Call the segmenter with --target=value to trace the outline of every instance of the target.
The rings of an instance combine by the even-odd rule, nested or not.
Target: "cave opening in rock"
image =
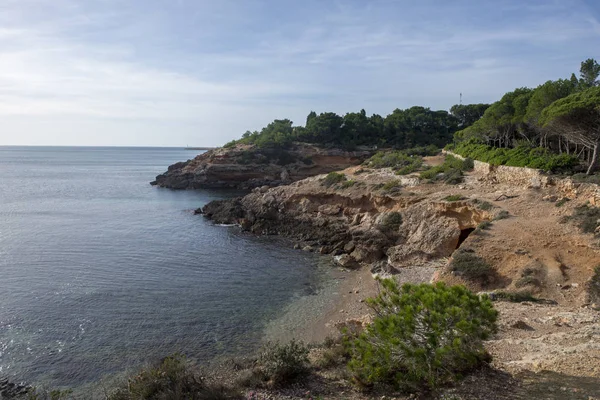
[[[475,229],[476,228],[465,228],[467,229],[462,229],[460,234],[459,238],[456,248],[457,250],[469,236]]]

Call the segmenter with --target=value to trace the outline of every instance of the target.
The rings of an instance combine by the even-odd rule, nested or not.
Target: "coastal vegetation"
[[[310,371],[310,365],[308,357],[309,351],[308,347],[302,342],[292,340],[286,344],[267,344],[259,357],[260,370],[266,379],[275,385],[282,385],[290,383],[296,379],[307,375]]]
[[[462,160],[447,154],[443,164],[429,168],[420,173],[420,178],[435,181],[441,181],[448,184],[457,184],[463,182],[463,172],[468,171],[473,169],[473,160],[469,159]]]
[[[405,284],[400,287],[393,279],[380,280],[381,291],[377,297],[368,300],[368,304],[375,312],[376,316],[372,324],[355,339],[349,339],[347,344],[351,357],[348,366],[356,383],[363,387],[370,387],[379,383],[391,385],[402,391],[411,392],[435,389],[441,385],[456,381],[465,373],[479,366],[490,358],[483,346],[483,341],[496,331],[497,313],[488,297],[479,297],[461,286],[449,287],[442,283],[431,284]]]
[[[579,164],[579,160],[576,155],[566,154],[554,154],[550,150],[539,147],[533,148],[524,144],[521,144],[513,148],[500,148],[474,142],[461,142],[454,146],[447,146],[448,149],[457,154],[494,165],[503,165],[519,167],[526,167],[540,169],[547,171],[558,172],[570,171]]]
[[[330,172],[330,173],[326,175],[326,176],[322,181],[323,185],[327,187],[331,187],[336,185],[347,181],[347,178],[345,174],[336,172]]]
[[[486,109],[481,118],[454,134],[454,143],[447,148],[463,156],[494,164],[536,168],[554,172],[577,172],[578,165],[585,166],[585,172],[588,176],[597,170],[600,142],[600,89],[599,85],[600,65],[593,59],[587,59],[581,63],[579,80],[573,73],[569,79],[559,79],[555,81],[548,81],[534,89],[528,88],[519,88],[507,93],[499,100]]]
[[[107,400],[198,400],[259,399],[258,391],[292,388],[301,380],[318,379],[316,373],[326,371],[337,380],[343,380],[363,391],[370,391],[380,384],[386,390],[408,393],[428,393],[450,386],[460,380],[464,375],[486,363],[490,358],[483,346],[483,341],[496,331],[497,312],[488,297],[475,295],[463,286],[448,286],[442,283],[430,284],[405,284],[400,287],[394,279],[379,279],[380,289],[378,296],[365,300],[375,313],[374,321],[361,330],[347,330],[337,339],[330,338],[321,344],[308,346],[301,342],[293,340],[285,344],[268,343],[255,355],[243,359],[231,360],[212,369],[201,368],[181,354],[174,354],[136,372],[114,388],[105,390],[103,397]],[[70,390],[41,391],[33,389],[23,398],[29,400],[72,400],[91,396],[78,397]]]
[[[464,249],[460,248],[454,255],[448,267],[449,270],[459,276],[470,281],[478,282],[484,285],[487,284],[490,277],[494,272],[493,268],[483,259],[477,255],[470,249]]]
[[[454,133],[460,128],[465,128],[477,118],[487,106],[482,104],[476,105],[456,105],[450,112],[443,110],[434,111],[428,108],[417,106],[406,109],[396,109],[386,117],[375,114],[368,116],[364,109],[357,112],[348,113],[343,116],[331,112],[317,113],[313,111],[308,115],[304,126],[295,126],[290,119],[277,119],[258,131],[244,133],[240,139],[228,143],[223,147],[231,147],[238,144],[254,145],[260,148],[276,148],[283,149],[291,146],[293,142],[302,142],[327,147],[336,147],[352,149],[358,146],[379,147],[402,149],[421,148],[438,149],[451,141]]]
[[[145,368],[138,373],[132,376],[123,384],[114,391],[106,396],[106,400],[118,400],[173,399],[207,400],[234,399],[242,397],[235,390],[220,384],[206,381],[195,367],[180,353],[164,358],[158,365]]]

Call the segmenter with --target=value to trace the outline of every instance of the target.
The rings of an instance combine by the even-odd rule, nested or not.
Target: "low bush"
[[[397,174],[402,175],[406,175],[419,169],[422,165],[422,157],[414,155],[409,155],[403,151],[389,151],[387,152],[378,152],[368,160],[365,163],[366,166],[372,168],[391,168],[396,171]]]
[[[347,344],[351,359],[348,365],[356,384],[366,387],[379,383],[390,384],[401,390],[412,392],[436,387],[459,379],[464,373],[477,367],[489,359],[482,342],[496,331],[497,312],[487,296],[479,297],[461,286],[449,287],[442,283],[431,284],[404,284],[401,288],[393,279],[380,280],[381,290],[377,297],[367,300],[377,315],[373,322],[357,338],[348,340]]]
[[[463,171],[467,171],[473,169],[473,164],[472,160],[461,160],[450,155],[447,155],[443,164],[438,166],[432,167],[420,173],[420,177],[423,179],[428,179],[436,181],[442,181],[448,184],[457,184],[463,182]]]
[[[413,156],[423,156],[421,157],[430,156],[434,156],[440,153],[440,148],[434,145],[430,145],[426,146],[422,146],[410,148],[402,150],[402,152],[408,155]]]
[[[528,291],[509,292],[503,291],[499,291],[501,292],[496,292],[491,295],[491,299],[502,300],[515,303],[528,302],[532,302],[534,303],[543,302],[543,301],[535,297]]]
[[[325,369],[341,366],[346,364],[348,360],[349,355],[346,346],[341,343],[336,343],[336,344],[326,348],[325,349],[315,363],[317,367]]]
[[[392,180],[384,184],[381,188],[384,191],[391,194],[399,192],[402,186],[400,181],[396,180]]]
[[[240,398],[238,394],[221,385],[207,384],[201,376],[192,369],[185,357],[179,354],[164,358],[157,366],[146,368],[128,379],[127,383],[122,385],[107,396],[107,400],[132,400],[153,399],[160,400],[164,399],[175,400],[203,400],[234,399]]]
[[[402,214],[399,212],[393,211],[385,214],[381,217],[380,222],[380,230],[387,231],[397,231],[402,223],[403,219],[402,218]]]
[[[349,188],[353,186],[357,183],[355,180],[347,180],[343,182],[342,182],[340,186],[341,189],[345,189]]]
[[[322,181],[323,185],[327,186],[325,187],[330,187],[337,184],[341,183],[347,180],[345,174],[336,172],[331,172],[326,175],[326,176]]]
[[[486,211],[488,211],[492,209],[493,207],[494,206],[490,203],[486,201],[480,201],[476,199],[474,201],[477,205],[479,209]]]
[[[259,357],[259,363],[261,369],[272,383],[276,385],[283,385],[289,383],[297,378],[308,374],[310,370],[308,357],[309,349],[305,346],[303,342],[293,340],[284,345],[278,344],[268,344],[261,353]]]
[[[489,163],[493,165],[503,165],[519,167],[526,167],[545,170],[545,171],[558,172],[572,171],[579,163],[578,159],[575,155],[561,154],[554,154],[543,148],[534,148],[523,145],[510,149],[502,148],[498,148],[482,144],[467,141],[454,145],[451,151],[462,156]]]
[[[450,271],[451,271],[467,280],[476,281],[485,285],[489,280],[490,276],[494,273],[494,269],[483,259],[475,254],[472,250],[466,249],[459,249],[454,254],[451,262],[448,267]]]
[[[572,221],[579,228],[581,232],[586,233],[591,233],[600,236],[600,208],[594,207],[588,204],[584,204],[575,208],[572,215],[565,218],[565,221]]]

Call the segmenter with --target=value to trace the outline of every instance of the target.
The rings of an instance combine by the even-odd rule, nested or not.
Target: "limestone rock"
[[[335,262],[341,266],[345,268],[352,269],[358,268],[360,265],[353,257],[347,254],[342,254],[342,255],[334,257]]]
[[[326,149],[303,143],[296,143],[288,149],[269,149],[259,148],[252,145],[239,145],[229,148],[220,148],[208,151],[190,160],[171,165],[165,173],[158,175],[152,185],[175,189],[227,188],[250,189],[260,187],[262,194],[266,191],[263,187],[276,186],[293,182],[312,176],[346,168],[360,163],[373,154],[373,150],[347,151],[339,149]]]

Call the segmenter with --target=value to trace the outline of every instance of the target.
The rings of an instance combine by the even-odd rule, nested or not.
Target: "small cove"
[[[265,326],[292,302],[315,293],[329,277],[321,256],[294,250],[277,237],[257,237],[239,232],[236,227],[217,227],[191,211],[214,199],[225,198],[238,194],[225,191],[171,191],[152,187],[147,183],[170,164],[194,156],[184,149],[132,148],[64,148],[0,147],[0,171],[3,181],[0,191],[0,268],[3,278],[0,282],[0,374],[16,381],[66,387],[87,385],[179,351],[200,362],[217,358],[245,354],[262,343]]]

